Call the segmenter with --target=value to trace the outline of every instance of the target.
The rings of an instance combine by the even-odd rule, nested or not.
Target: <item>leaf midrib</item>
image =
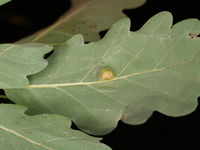
[[[9,129],[1,125],[0,124],[0,129],[2,129],[2,130],[12,134],[30,143],[38,146],[43,148],[47,150],[53,150],[53,149],[44,145],[33,140],[22,135],[11,129]]]
[[[66,83],[50,84],[35,84],[27,86],[26,88],[30,89],[31,88],[48,88],[61,87],[78,86],[92,85],[96,84],[100,84],[116,81],[124,79],[135,76],[149,73],[161,71],[169,69],[174,68],[188,64],[192,63],[193,61],[194,60],[189,60],[191,61],[187,61],[179,64],[176,64],[165,67],[153,69],[140,72],[138,72],[130,74],[124,75],[125,76],[116,77],[111,80],[101,80],[97,81],[83,82]]]

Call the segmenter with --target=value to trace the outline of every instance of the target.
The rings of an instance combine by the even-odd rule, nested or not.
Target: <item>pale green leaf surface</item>
[[[36,75],[31,76],[30,81],[31,85],[27,89],[11,90],[6,90],[6,95],[16,103],[25,105],[29,107],[28,113],[32,114],[36,113],[57,113],[67,116],[75,122],[79,128],[89,133],[96,134],[104,134],[109,132],[115,128],[119,120],[121,120],[129,124],[140,124],[145,122],[151,115],[153,111],[158,111],[166,115],[173,116],[180,116],[185,115],[193,111],[197,105],[197,98],[200,93],[200,72],[199,68],[200,54],[200,38],[196,37],[191,38],[189,34],[197,35],[200,31],[200,22],[196,19],[188,19],[180,22],[172,27],[172,15],[168,12],[161,12],[150,19],[139,31],[133,32],[129,32],[130,24],[129,19],[124,19],[113,25],[112,27],[103,39],[94,43],[84,44],[83,36],[77,35],[67,41],[65,45],[56,48],[54,53],[48,59],[49,64],[47,68],[40,73]],[[112,69],[116,77],[111,80],[107,80],[103,81],[99,79],[99,73],[102,68],[108,68]]]
[[[0,149],[3,150],[112,150],[104,144],[99,143],[100,138],[92,137],[81,132],[77,130],[70,129],[71,121],[67,118],[62,116],[56,115],[50,114],[52,115],[45,114],[32,116],[28,116],[23,113],[27,108],[20,106],[4,104],[0,104]]]
[[[29,82],[26,76],[29,75],[34,74],[42,70],[47,66],[47,62],[43,57],[44,55],[53,49],[53,47],[48,45],[42,44],[32,43],[34,44],[0,44],[0,89],[11,88],[21,88],[25,87],[29,85]]]
[[[20,42],[26,43],[27,42],[39,42],[52,44],[56,44],[63,43],[76,34],[82,34],[84,37],[86,41],[94,41],[99,39],[99,31],[101,31],[107,29],[114,23],[125,16],[122,12],[123,9],[128,8],[135,8],[140,6],[146,1],[144,0],[72,0],[72,8],[57,21],[52,25],[46,28],[31,36],[21,40]]]
[[[10,0],[0,0],[0,6],[6,3],[12,1]]]

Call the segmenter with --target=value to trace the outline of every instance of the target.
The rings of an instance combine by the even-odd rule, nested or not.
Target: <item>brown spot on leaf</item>
[[[90,24],[89,27],[91,29],[97,29],[97,25],[94,23],[92,24]]]
[[[122,121],[126,120],[127,118],[127,116],[123,114],[122,115],[120,119]]]
[[[200,36],[200,34],[189,33],[188,36],[193,39],[194,38],[199,38]]]

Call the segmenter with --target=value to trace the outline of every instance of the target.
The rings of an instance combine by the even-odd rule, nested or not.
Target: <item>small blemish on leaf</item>
[[[113,69],[108,68],[104,68],[100,70],[99,75],[99,79],[104,81],[107,80],[111,80],[116,77],[115,76],[115,75],[113,71],[111,70]]]
[[[93,23],[89,25],[89,28],[92,29],[97,29],[97,25],[94,23]]]
[[[120,119],[122,121],[126,120],[127,118],[127,116],[123,114]]]
[[[193,39],[194,38],[199,38],[200,36],[200,34],[189,33],[188,36]]]

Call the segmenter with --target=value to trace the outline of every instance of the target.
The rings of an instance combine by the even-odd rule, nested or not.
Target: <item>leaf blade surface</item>
[[[43,59],[44,54],[45,54],[52,50],[53,48],[52,46],[41,44],[33,43],[35,44],[0,44],[0,87],[1,89],[12,88],[23,88],[27,86],[28,86],[29,82],[26,76],[37,73],[38,72],[44,69],[47,65],[47,61]]]
[[[19,150],[23,149],[36,150],[34,149],[41,150],[67,150],[65,149],[72,150],[76,149],[83,150],[110,150],[110,148],[100,143],[99,142],[100,138],[92,137],[81,132],[76,130],[72,130],[70,127],[72,122],[67,118],[62,116],[56,115],[47,115],[47,114],[32,116],[28,116],[23,113],[27,109],[21,106],[0,104],[0,109],[0,138],[1,136],[0,145],[0,149],[14,150],[12,149]],[[7,118],[4,116],[10,116]]]
[[[10,1],[12,0],[0,0],[0,6]]]
[[[140,30],[133,32],[129,32],[130,22],[127,18],[120,21],[113,26],[102,40],[85,45],[82,36],[78,35],[72,38],[63,46],[57,47],[54,54],[48,60],[49,66],[39,74],[30,77],[31,84],[27,89],[15,90],[5,90],[8,97],[18,103],[25,105],[29,107],[29,113],[42,113],[46,112],[51,113],[56,113],[68,116],[71,119],[84,131],[93,134],[106,134],[115,128],[120,119],[129,124],[140,124],[145,122],[155,110],[170,116],[180,116],[185,115],[193,111],[197,105],[197,98],[199,94],[199,79],[200,73],[199,69],[200,51],[199,38],[190,38],[190,33],[197,34],[200,30],[200,24],[198,19],[190,19],[179,22],[172,27],[172,15],[168,12],[162,12],[152,17]],[[108,71],[113,72],[113,77],[108,80]],[[100,78],[102,70],[107,73]]]

